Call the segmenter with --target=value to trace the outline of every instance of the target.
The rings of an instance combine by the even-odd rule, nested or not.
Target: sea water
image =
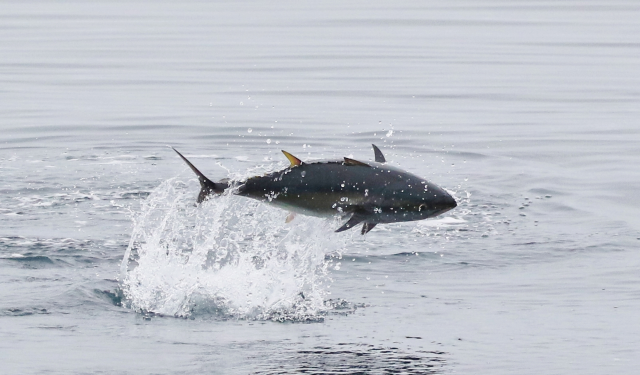
[[[35,2],[2,2],[0,14],[0,372],[12,374],[349,373],[636,374],[640,344],[640,220],[638,215],[640,178],[640,5],[634,1],[550,2],[467,1],[333,2]],[[228,193],[195,206],[199,186],[194,175],[168,146],[177,147],[211,180],[245,178],[285,168],[283,149],[304,160],[351,158],[373,160],[372,142],[380,147],[389,163],[434,182],[455,196],[459,206],[441,217],[417,222],[382,224],[363,237],[357,230],[334,233],[341,220],[298,216],[287,224],[287,211]]]

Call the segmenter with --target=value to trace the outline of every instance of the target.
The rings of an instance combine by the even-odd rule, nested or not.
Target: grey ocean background
[[[321,2],[1,1],[0,16],[0,372],[7,374],[355,373],[468,374],[636,374],[640,365],[640,216],[640,3],[636,1],[329,1]],[[167,145],[180,149],[212,179],[262,172],[285,166],[282,148],[303,159],[351,157],[372,160],[371,142],[380,146],[391,163],[428,179],[456,194],[460,207],[435,220],[379,226],[363,238],[357,233],[331,234],[337,223],[302,217],[285,226],[286,212],[232,197],[198,209],[184,202],[198,194],[194,176]],[[140,254],[139,283],[122,283],[135,272],[120,266],[133,235],[150,241],[156,224],[143,218],[170,212],[173,223],[193,217],[221,225],[229,236],[210,243],[251,257],[255,248],[280,262],[243,270],[225,264],[217,271],[204,261],[191,271],[161,246]],[[277,295],[309,293],[323,306],[273,308]],[[203,234],[186,224],[159,234],[165,247]],[[218,293],[238,289],[250,309]],[[286,252],[271,242],[286,232]]]

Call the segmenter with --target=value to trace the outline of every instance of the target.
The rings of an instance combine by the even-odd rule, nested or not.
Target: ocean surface
[[[321,2],[97,1],[2,1],[0,9],[0,374],[31,374],[637,374],[640,362],[640,3],[636,1],[325,1]],[[456,196],[459,207],[439,217],[423,221],[380,225],[363,237],[355,230],[334,234],[341,220],[300,216],[286,224],[287,211],[241,197],[225,194],[196,207],[197,178],[168,146],[180,150],[211,179],[241,179],[286,167],[283,149],[306,161],[350,157],[364,161],[373,160],[372,142],[381,148],[389,163],[436,183]]]

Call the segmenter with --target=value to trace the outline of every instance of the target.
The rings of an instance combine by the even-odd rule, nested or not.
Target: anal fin
[[[341,232],[350,229],[354,227],[365,219],[364,216],[357,213],[354,213],[347,223],[346,223],[334,232]]]
[[[378,223],[371,223],[365,222],[363,225],[361,232],[362,235],[364,235],[374,228],[377,224]]]

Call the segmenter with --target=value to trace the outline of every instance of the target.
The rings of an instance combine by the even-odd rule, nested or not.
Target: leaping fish
[[[387,164],[384,155],[376,145],[372,145],[375,156],[375,162],[364,162],[346,157],[342,160],[305,162],[283,150],[282,151],[291,164],[285,169],[264,175],[249,178],[232,187],[228,179],[215,183],[202,174],[192,163],[179,152],[173,148],[198,177],[201,187],[197,202],[201,203],[213,195],[220,194],[230,188],[234,194],[262,201],[282,208],[294,213],[323,217],[338,215],[351,217],[335,232],[342,232],[363,223],[361,233],[366,234],[378,224],[420,220],[437,216],[455,208],[457,204],[454,198],[442,188],[422,178]],[[286,220],[291,221],[291,214]]]

